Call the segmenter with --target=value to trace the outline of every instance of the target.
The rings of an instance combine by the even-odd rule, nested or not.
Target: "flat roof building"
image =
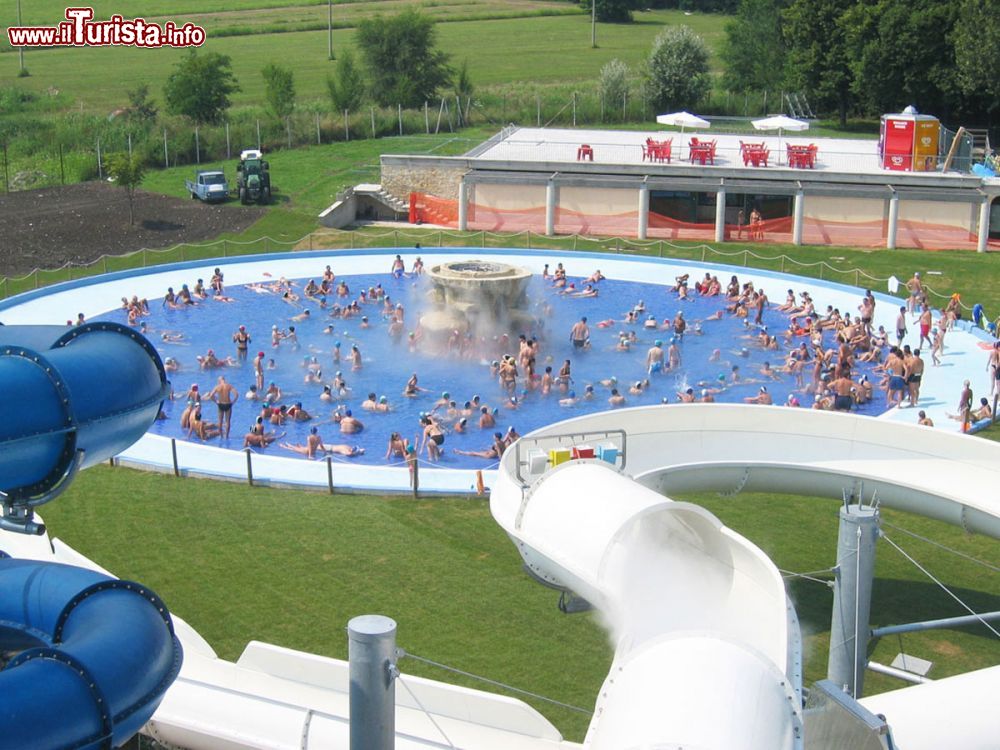
[[[807,133],[733,135],[703,131],[687,133],[510,127],[461,156],[389,155],[381,156],[382,189],[410,204],[410,220],[469,230],[614,235],[651,239],[738,240],[872,247],[963,248],[983,250],[1000,245],[991,239],[991,202],[1000,192],[1000,179],[979,177],[964,170],[944,169],[944,155],[921,166],[929,171],[914,172],[883,170],[878,140],[809,137]],[[1000,238],[1000,213],[993,228]]]

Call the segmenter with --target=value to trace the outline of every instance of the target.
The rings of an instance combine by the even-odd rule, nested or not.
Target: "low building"
[[[991,240],[991,203],[1000,192],[1000,179],[969,174],[967,158],[962,169],[909,172],[884,170],[877,140],[791,136],[531,128],[508,127],[462,156],[390,155],[381,156],[381,189],[410,203],[410,221],[470,230],[630,236],[642,239],[740,240],[868,247],[959,248],[977,249],[1000,248],[1000,240]],[[994,225],[1000,238],[1000,213]]]

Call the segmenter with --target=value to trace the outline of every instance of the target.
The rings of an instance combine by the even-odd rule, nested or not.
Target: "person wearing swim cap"
[[[664,363],[665,353],[662,347],[662,340],[657,339],[647,353],[646,362],[648,376],[656,373],[663,372],[664,368]]]
[[[493,432],[493,442],[490,447],[483,450],[475,451],[469,451],[458,449],[454,449],[455,454],[488,459],[499,459],[502,455],[507,446],[504,441],[502,432]]]

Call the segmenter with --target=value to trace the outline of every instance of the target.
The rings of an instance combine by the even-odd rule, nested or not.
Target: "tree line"
[[[1000,4],[993,0],[740,0],[735,16],[727,25],[721,56],[725,66],[722,84],[734,91],[781,88],[805,93],[814,109],[836,114],[843,126],[850,116],[870,117],[898,111],[908,105],[947,120],[960,120],[974,124],[989,124],[997,107],[1000,80],[995,72],[1000,61]]]

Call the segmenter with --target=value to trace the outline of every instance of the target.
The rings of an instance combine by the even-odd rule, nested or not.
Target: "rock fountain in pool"
[[[532,324],[532,317],[526,310],[528,303],[526,292],[531,273],[522,267],[497,262],[476,260],[465,260],[438,264],[428,269],[427,276],[431,283],[430,295],[432,308],[421,317],[420,322],[425,338],[434,343],[443,344],[455,330],[465,333],[470,331],[478,337],[490,337],[504,333],[515,334],[528,330]]]

